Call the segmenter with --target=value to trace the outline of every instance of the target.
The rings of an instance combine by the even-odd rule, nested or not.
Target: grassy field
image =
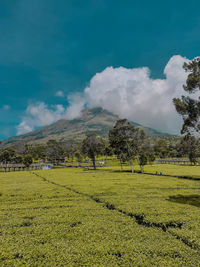
[[[126,171],[122,172],[117,168],[94,171],[76,168],[26,172],[0,173],[0,266],[133,266],[200,266],[200,181],[161,176],[142,174],[132,174]],[[172,175],[186,175],[200,177],[200,167],[168,166],[154,166],[145,166],[145,171],[154,173],[158,171]]]
[[[182,166],[177,165],[165,164],[156,164],[152,165],[148,165],[144,166],[144,172],[155,174],[157,170],[158,173],[162,172],[163,175],[179,176],[186,177],[190,177],[195,179],[195,178],[199,179],[200,177],[200,166],[188,166],[180,165]],[[139,166],[136,166],[136,170],[140,170]]]

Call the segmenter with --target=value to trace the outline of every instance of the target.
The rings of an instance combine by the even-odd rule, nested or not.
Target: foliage
[[[134,172],[133,170],[133,166],[132,161],[139,153],[141,149],[141,145],[143,144],[145,138],[145,134],[144,131],[134,127],[125,119],[121,120],[118,120],[114,126],[112,130],[109,131],[109,139],[110,145],[113,149],[115,154],[120,158],[120,155],[125,154],[129,161],[130,159],[132,172]]]
[[[15,149],[12,147],[5,149],[1,151],[0,152],[0,162],[5,163],[11,163],[13,158],[15,155]]]
[[[64,161],[65,155],[64,156],[64,151],[61,144],[55,140],[49,140],[47,143],[46,147],[46,151],[45,151],[48,161],[50,161],[52,163],[57,164],[61,161]]]
[[[44,162],[45,158],[45,154],[46,146],[44,145],[26,145],[26,149],[25,153],[31,154],[33,159],[36,160],[43,160]]]
[[[194,137],[195,136],[186,135],[181,139],[180,146],[181,151],[182,149],[182,154],[185,155],[187,155],[191,163],[196,164],[196,162],[198,158],[200,155],[200,140]]]
[[[92,160],[94,169],[96,170],[96,164],[95,155],[101,154],[101,153],[103,149],[104,148],[102,139],[95,134],[89,134],[83,141],[82,143],[81,150],[84,155],[89,157]]]
[[[147,154],[147,159],[150,165],[151,164],[152,166],[152,163],[156,160],[155,153],[154,152],[150,150]]]
[[[77,166],[80,166],[81,161],[82,163],[83,157],[80,150],[78,149],[80,148],[77,148],[74,154],[76,158],[77,162]]]
[[[23,159],[23,164],[27,167],[28,167],[32,164],[33,160],[32,161],[32,156],[28,154],[26,154]]]
[[[157,139],[154,145],[154,148],[156,155],[162,158],[165,158],[167,156],[168,152],[168,145],[166,140],[164,139],[159,139],[158,141]]]
[[[21,164],[23,162],[23,158],[22,155],[19,155],[17,154],[13,156],[12,159],[12,163]]]
[[[138,163],[141,168],[141,172],[143,173],[143,165],[144,167],[147,163],[147,157],[145,153],[140,153],[138,157]]]
[[[182,134],[187,133],[196,132],[200,132],[200,99],[194,99],[188,96],[182,96],[180,100],[180,98],[174,98],[173,101],[174,104],[178,113],[182,116],[184,121],[183,126],[181,132]],[[183,87],[185,91],[190,93],[194,93],[199,90],[200,90],[200,58],[195,58],[195,59],[188,63],[184,63],[183,68],[184,68],[186,72],[190,72],[187,78],[186,83]]]

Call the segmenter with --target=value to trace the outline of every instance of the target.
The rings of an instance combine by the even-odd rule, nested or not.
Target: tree
[[[71,141],[64,141],[66,142],[62,142],[62,146],[64,153],[64,154],[68,159],[69,162],[70,158],[73,164],[74,154],[77,150],[77,146],[79,151],[80,150],[81,144],[80,142],[76,143],[78,142],[75,143]]]
[[[122,120],[118,120],[114,126],[112,130],[109,131],[109,139],[110,145],[113,149],[115,154],[120,158],[120,155],[125,154],[131,165],[131,169],[132,173],[134,172],[133,167],[133,160],[138,154],[139,156],[140,148],[145,139],[145,135],[144,131],[134,127],[125,119]]]
[[[79,167],[81,162],[82,162],[83,158],[83,157],[80,150],[82,149],[77,145],[74,149],[74,155],[76,159],[77,163],[77,167]]]
[[[147,155],[144,153],[140,153],[138,157],[138,164],[139,164],[141,169],[141,173],[143,173],[143,168],[147,163]]]
[[[46,153],[47,159],[51,162],[55,164],[57,164],[61,161],[64,161],[65,158],[63,149],[60,143],[55,140],[49,140],[47,143],[46,149]]]
[[[200,132],[200,96],[198,99],[194,99],[188,96],[182,96],[180,100],[180,98],[175,98],[174,97],[173,102],[177,111],[183,118],[183,124],[181,132],[181,134],[189,133],[188,134]],[[197,92],[200,88],[200,58],[195,58],[195,59],[191,61],[188,63],[184,63],[183,67],[185,71],[189,73],[189,74],[186,81],[186,85],[183,85],[184,90],[189,93],[191,94]]]
[[[27,167],[28,167],[32,164],[33,160],[32,161],[32,156],[28,154],[26,154],[23,159],[23,164]]]
[[[103,145],[102,139],[95,134],[89,134],[83,141],[82,143],[81,150],[84,155],[89,157],[92,160],[93,164],[94,170],[96,170],[96,166],[95,155],[99,155],[97,154],[101,153]]]
[[[156,141],[154,145],[155,154],[160,157],[163,158],[165,158],[167,156],[168,152],[168,148],[167,141],[164,139],[160,139]]]
[[[127,162],[129,159],[127,158],[127,154],[121,153],[122,154],[118,154],[117,157],[119,159],[121,167],[122,170],[123,168],[123,164]]]
[[[147,164],[148,160],[152,165],[152,161],[156,160],[155,159],[155,154],[154,156],[153,148],[151,144],[149,139],[145,138],[141,144],[140,145],[138,149],[138,153],[137,158],[138,163],[141,169],[141,173],[143,173],[143,167]]]
[[[42,145],[26,145],[26,153],[31,155],[33,159],[38,160],[38,159],[45,160],[45,152],[46,146]]]
[[[103,151],[103,155],[105,155],[105,165],[107,165],[107,160],[108,156],[112,156],[113,155],[113,151],[112,148],[111,148],[109,143],[107,142],[105,142],[104,145]]]
[[[195,138],[194,136],[186,135],[181,139],[180,146],[182,151],[182,155],[187,155],[191,163],[195,165],[198,157],[199,157],[200,153],[200,143],[199,139]]]
[[[17,154],[12,158],[12,162],[16,164],[20,164],[23,162],[23,158],[22,155]]]
[[[13,158],[14,156],[15,158],[15,151],[14,147],[10,147],[8,148],[7,148],[1,151],[0,154],[0,162],[7,164],[7,163],[11,163]]]
[[[18,141],[15,145],[17,155],[18,154],[25,155],[27,152],[27,146],[25,141],[21,140],[22,141]]]

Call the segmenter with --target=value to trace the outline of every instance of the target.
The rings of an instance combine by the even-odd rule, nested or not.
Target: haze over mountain
[[[120,117],[106,110],[99,107],[90,109],[87,108],[83,110],[80,116],[72,120],[62,119],[48,126],[46,126],[26,134],[13,137],[7,139],[3,141],[2,146],[7,145],[13,145],[22,141],[26,143],[40,144],[45,143],[50,139],[54,139],[58,141],[76,141],[80,140],[85,137],[86,134],[91,133],[95,133],[100,136],[107,138],[109,130],[113,127],[115,123]],[[133,126],[142,128],[149,136],[154,136],[169,135],[164,133],[159,132],[151,128],[146,127],[134,122],[130,122]]]

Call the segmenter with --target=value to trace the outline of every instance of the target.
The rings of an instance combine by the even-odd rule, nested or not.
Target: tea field
[[[157,172],[157,173],[161,173],[160,172],[164,175],[175,176],[179,176],[187,178],[200,179],[200,166],[193,166],[176,165],[168,164],[156,164],[152,165],[146,165],[144,168],[144,172],[154,174]],[[139,166],[136,166],[136,170],[140,170]]]
[[[0,266],[200,266],[200,180],[174,178],[173,175],[188,176],[200,178],[200,167],[186,166],[162,166],[154,165],[145,167],[146,172],[162,171],[172,175],[169,177],[137,173],[133,174],[127,171],[122,171],[118,168],[108,169],[100,169],[95,171],[79,168],[70,168],[24,172],[0,173]]]

